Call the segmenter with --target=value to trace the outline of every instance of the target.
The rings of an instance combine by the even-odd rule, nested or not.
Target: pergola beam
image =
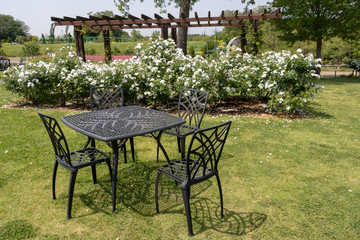
[[[87,29],[95,30],[108,29],[154,29],[158,28],[160,27],[155,25],[147,26],[149,25],[135,26],[122,26],[115,25],[111,26],[99,26],[87,27]],[[186,27],[190,28],[197,27],[217,27],[222,26],[220,27],[230,26],[228,23],[211,23],[209,24],[205,23],[203,24],[191,24],[175,25],[166,26],[169,28],[182,28]],[[231,23],[231,26],[240,26],[246,25],[245,23],[241,22],[237,23]]]
[[[181,18],[173,18],[168,15],[170,17],[167,19],[162,18],[156,19],[141,19],[131,15],[129,15],[129,18],[122,18],[124,19],[106,17],[108,19],[98,18],[91,16],[89,20],[81,19],[77,19],[66,17],[62,18],[64,19],[52,17],[51,20],[55,22],[55,26],[62,26],[71,25],[78,26],[82,25],[95,26],[118,25],[128,25],[137,24],[140,29],[142,24],[157,24],[157,25],[174,23],[178,24],[183,23],[189,24],[192,23],[196,23],[190,25],[200,25],[205,26],[200,22],[208,22],[209,26],[213,26],[211,22],[227,21],[227,22],[235,20],[245,20],[249,19],[253,20],[268,19],[274,19],[281,18],[281,14],[279,14],[279,11],[276,11],[272,14],[259,14],[253,15],[251,11],[247,14],[243,15],[225,16],[211,17],[209,12],[207,17]]]

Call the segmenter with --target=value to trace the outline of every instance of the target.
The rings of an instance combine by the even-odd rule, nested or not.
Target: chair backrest
[[[200,128],[200,126],[206,107],[208,97],[208,93],[204,91],[192,89],[183,89],[179,97],[178,110],[178,116],[186,120],[189,125]]]
[[[186,167],[187,181],[186,185],[194,181],[198,181],[213,175],[217,169],[218,163],[220,159],[227,137],[231,125],[231,121],[208,128],[196,131],[193,136],[190,142],[188,150],[186,159],[187,163]]]
[[[48,133],[54,148],[55,154],[56,158],[57,157],[64,162],[69,165],[72,166],[71,162],[70,153],[66,139],[56,119],[50,116],[40,113],[36,108],[36,111],[39,115],[40,118],[44,124],[45,127]]]
[[[25,65],[26,63],[26,57],[21,57],[20,59],[20,63],[18,64],[22,65]]]
[[[91,110],[99,110],[111,108],[119,107],[123,106],[123,91],[121,87],[94,87],[90,89],[90,98]]]

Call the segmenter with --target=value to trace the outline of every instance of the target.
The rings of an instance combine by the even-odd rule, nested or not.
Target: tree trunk
[[[105,62],[109,64],[110,62],[111,64],[112,58],[111,53],[111,49],[110,36],[109,29],[104,29],[103,32],[104,49],[105,51]]]
[[[349,54],[348,58],[351,59],[352,47],[352,40],[350,40],[350,45]]]
[[[322,37],[320,37],[322,36],[318,37],[316,44],[316,59],[320,59],[319,58],[321,59],[322,43]],[[317,70],[316,68],[316,73],[319,74],[320,74],[321,69],[319,67]]]
[[[316,43],[316,58],[321,58],[322,44],[322,37],[318,37]]]
[[[75,39],[77,50],[78,56],[81,57],[84,62],[86,62],[86,59],[85,50],[83,37],[82,26],[75,26],[74,29],[74,33]]]
[[[187,38],[188,28],[184,27],[185,28],[182,27],[178,28],[177,45],[177,46],[182,49],[184,54],[186,55],[187,53]],[[179,5],[180,5],[179,19],[180,18],[184,17],[187,18],[189,17],[190,7],[190,0],[181,0]],[[182,24],[184,24],[183,22]]]

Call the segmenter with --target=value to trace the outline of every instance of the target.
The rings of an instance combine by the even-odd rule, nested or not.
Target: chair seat
[[[176,136],[186,136],[194,133],[195,131],[201,129],[196,127],[188,125],[182,125],[180,126],[179,126],[164,130],[163,134],[164,133]]]
[[[79,168],[105,161],[110,158],[106,154],[94,148],[86,148],[81,150],[72,152],[70,153],[71,161],[73,167]]]
[[[183,182],[187,180],[186,167],[186,159],[182,159],[182,160],[175,161],[162,166],[157,169],[162,172],[164,174],[179,182]],[[204,177],[202,176],[207,175],[211,173],[212,171],[211,169],[206,167],[206,168],[201,167],[200,164],[191,159],[190,158],[189,163],[190,171],[192,175],[195,174],[194,179]],[[196,171],[197,168],[201,169],[201,171]]]

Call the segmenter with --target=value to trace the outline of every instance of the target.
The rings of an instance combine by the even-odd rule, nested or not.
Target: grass
[[[8,56],[13,57],[20,57],[23,45],[3,44],[3,50]],[[128,49],[136,51],[134,49],[138,42],[112,42],[111,44],[113,51],[115,47],[120,51],[120,55],[128,55],[126,54],[121,54]],[[85,43],[85,47],[86,53],[91,52],[95,52],[90,55],[104,55],[104,43]],[[69,44],[40,44],[40,54],[44,54],[48,53],[47,48],[49,48],[51,52],[56,52],[62,47]],[[188,47],[193,46],[196,54],[200,54],[201,48],[207,43],[194,41],[188,41]],[[76,44],[71,44],[74,46]]]
[[[233,123],[219,168],[224,196],[225,219],[219,221],[219,197],[215,178],[201,184],[193,189],[191,202],[195,239],[232,239],[241,237],[247,239],[357,239],[360,235],[360,212],[359,208],[360,190],[359,164],[360,152],[360,112],[358,107],[360,100],[360,80],[353,78],[328,78],[321,80],[326,89],[315,99],[314,117],[310,119],[297,119],[265,118],[254,116],[205,116],[203,128],[232,119]],[[188,239],[185,213],[179,188],[163,176],[161,180],[160,201],[160,214],[155,213],[154,192],[156,168],[166,161],[161,154],[160,163],[156,163],[156,148],[153,139],[140,137],[135,138],[136,162],[119,163],[117,212],[113,215],[111,209],[111,186],[106,165],[98,166],[98,184],[93,186],[90,169],[80,169],[75,187],[73,211],[73,219],[66,221],[66,207],[69,172],[60,167],[57,180],[57,200],[51,199],[51,178],[53,163],[53,153],[46,131],[33,108],[0,108],[0,235],[8,239],[34,238],[39,239]],[[86,139],[80,134],[62,125],[69,142],[71,149],[81,148]],[[176,142],[172,137],[164,137],[164,145],[172,159],[177,159]],[[45,113],[60,118],[80,111],[60,109],[41,109]],[[98,148],[110,153],[110,148],[97,141]],[[0,87],[0,98],[13,96]]]

